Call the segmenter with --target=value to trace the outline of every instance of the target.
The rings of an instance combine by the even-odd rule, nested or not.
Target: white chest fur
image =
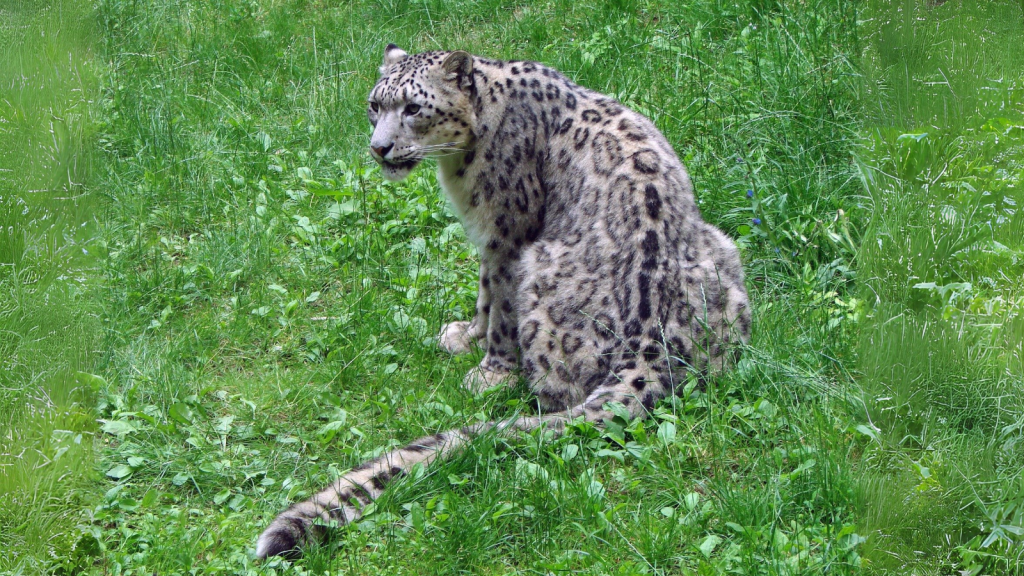
[[[437,175],[438,180],[454,211],[461,221],[470,241],[480,249],[484,248],[491,235],[491,223],[482,203],[474,207],[472,201],[476,177],[476,170],[468,170],[461,177],[456,175],[463,166],[463,154],[458,154],[439,158]]]

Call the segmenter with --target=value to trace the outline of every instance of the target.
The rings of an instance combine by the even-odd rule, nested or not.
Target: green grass
[[[38,486],[39,523],[0,516],[17,558],[0,571],[138,574],[479,574],[787,574],[1020,572],[1022,425],[1024,222],[1021,193],[1024,83],[1019,3],[720,0],[514,1],[102,0],[60,13],[45,3],[19,5],[33,27],[4,28],[5,35],[46,28],[47,18],[72,17],[94,35],[58,35],[63,46],[100,46],[74,54],[90,73],[31,96],[70,100],[18,108],[40,114],[3,158],[31,174],[32,148],[62,105],[82,115],[59,133],[100,160],[85,189],[100,201],[67,205],[56,192],[10,230],[39,231],[7,244],[55,280],[17,303],[18,335],[42,330],[50,339],[18,338],[19,376],[1,389],[12,431],[2,454],[54,442],[51,429],[78,430],[84,440],[41,474],[23,465],[22,485]],[[702,213],[741,243],[754,309],[754,337],[736,371],[657,407],[651,419],[574,427],[562,439],[481,437],[464,453],[391,488],[367,516],[297,562],[252,560],[255,538],[276,513],[360,462],[422,434],[533,410],[525,386],[473,397],[460,388],[461,378],[480,358],[449,358],[431,339],[443,323],[473,314],[476,254],[444,202],[429,165],[402,184],[385,183],[365,152],[369,130],[363,104],[388,41],[411,51],[457,47],[493,57],[538,59],[652,117],[693,174]],[[52,413],[72,415],[49,428],[20,423],[27,390],[55,390]],[[29,69],[56,71],[60,50],[38,50]],[[96,264],[70,256],[92,235]],[[52,555],[36,544],[43,530],[54,542]],[[56,233],[89,220],[81,235]],[[15,192],[44,187],[10,180]]]
[[[910,566],[920,573],[944,573],[955,566],[973,573],[1021,573],[1021,518],[1015,508],[1022,502],[1020,432],[1024,402],[1021,315],[1024,310],[1024,195],[1020,186],[1024,175],[1024,7],[1012,2],[949,2],[938,7],[916,2],[876,3],[869,12],[875,23],[864,61],[871,96],[860,156],[868,214],[858,260],[862,297],[873,305],[858,338],[858,385],[865,395],[860,417],[873,439],[864,455],[858,501],[861,532],[871,535],[864,551],[870,566],[880,573],[904,573]]]
[[[92,57],[91,8],[79,2],[15,2],[0,7],[0,548],[0,573],[32,573],[77,565],[75,548],[85,544],[82,527],[89,519],[83,504],[95,481],[93,435],[97,428],[86,384],[74,375],[93,366],[99,333],[97,308],[89,297],[91,266],[87,253],[97,230],[90,218],[94,202],[83,186],[89,178],[97,122],[91,102],[98,94],[98,79]]]
[[[100,6],[108,43],[110,125],[102,141],[108,156],[104,225],[108,338],[103,373],[110,384],[100,401],[110,490],[96,511],[104,548],[96,570],[138,574],[258,571],[388,573],[528,573],[576,570],[599,575],[736,571],[751,574],[850,572],[857,564],[851,476],[844,463],[851,445],[841,417],[851,324],[834,291],[846,291],[853,248],[843,238],[859,187],[850,158],[855,133],[852,62],[859,43],[851,4],[821,1],[798,10],[768,4],[737,9],[724,3],[593,2],[259,3],[109,3]],[[431,340],[443,322],[471,315],[475,284],[474,254],[445,204],[430,169],[399,185],[385,184],[365,154],[367,125],[362,107],[384,47],[391,40],[412,51],[457,46],[496,57],[538,58],[650,115],[674,143],[694,174],[704,215],[744,241],[759,318],[753,347],[738,373],[659,411],[659,417],[596,430],[588,426],[555,441],[480,439],[469,452],[393,489],[366,521],[337,533],[333,545],[291,565],[275,561],[257,566],[250,558],[256,535],[281,508],[380,450],[423,434],[531,409],[524,388],[473,398],[460,389],[461,377],[479,358],[448,358]]]

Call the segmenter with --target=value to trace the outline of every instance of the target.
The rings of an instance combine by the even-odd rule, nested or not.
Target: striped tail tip
[[[264,532],[259,536],[256,547],[256,555],[259,560],[274,556],[281,556],[292,560],[302,555],[302,548],[317,536],[312,533],[315,529],[308,520],[297,517],[292,517],[282,514],[276,518]]]

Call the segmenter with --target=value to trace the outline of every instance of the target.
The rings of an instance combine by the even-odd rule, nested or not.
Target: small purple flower
[[[747,198],[752,198],[754,197],[754,193],[752,189],[748,189],[746,193]]]
[[[761,220],[758,218],[753,218],[752,220],[752,224],[756,226],[757,226],[761,224]]]
[[[736,162],[739,163],[743,163],[744,161],[742,157],[738,156],[736,158]]]

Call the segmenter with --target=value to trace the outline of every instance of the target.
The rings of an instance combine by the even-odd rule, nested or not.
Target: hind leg
[[[538,423],[543,423],[548,420],[554,421],[570,419],[584,416],[587,421],[600,424],[615,417],[615,412],[610,409],[612,404],[621,404],[628,413],[630,418],[644,417],[652,410],[657,401],[672,393],[672,389],[667,378],[661,377],[657,370],[641,362],[638,367],[607,376],[604,383],[597,386],[587,394],[585,400],[562,411],[533,418]]]
[[[530,383],[544,411],[558,411],[580,404],[592,390],[608,377],[610,363],[608,359],[612,347],[598,334],[599,326],[607,315],[592,312],[601,307],[602,294],[607,294],[609,287],[603,286],[600,278],[588,273],[581,263],[578,248],[553,241],[542,241],[531,247],[524,256],[523,274],[518,298],[519,340],[522,372]]]
[[[682,364],[685,369],[695,371],[704,376],[710,376],[721,372],[731,366],[737,359],[743,344],[750,338],[750,310],[738,254],[734,248],[727,250],[723,240],[722,249],[715,256],[678,269],[676,278],[665,298],[668,305],[664,319],[664,341],[667,345],[669,357]]]

